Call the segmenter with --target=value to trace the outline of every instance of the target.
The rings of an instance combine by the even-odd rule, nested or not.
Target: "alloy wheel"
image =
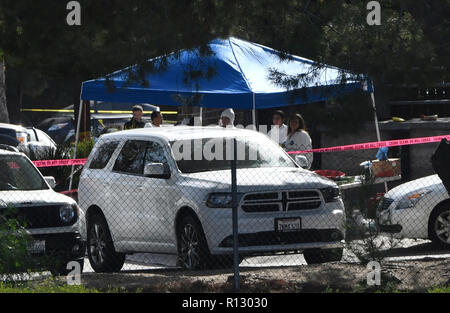
[[[442,242],[446,244],[450,244],[450,210],[446,210],[446,211],[441,212],[437,217],[434,224],[434,230],[436,234],[436,235]]]

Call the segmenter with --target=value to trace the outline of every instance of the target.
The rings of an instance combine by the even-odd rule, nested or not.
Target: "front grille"
[[[251,213],[266,212],[289,211],[310,210],[319,208],[322,202],[320,194],[317,190],[295,190],[291,191],[267,192],[251,193],[244,195],[241,207],[244,212]]]
[[[381,201],[379,206],[379,210],[380,212],[388,209],[389,207],[394,201],[393,199],[385,198],[383,197]]]
[[[330,242],[339,241],[344,238],[342,232],[334,229],[305,229],[297,232],[282,233],[274,231],[260,232],[256,233],[240,234],[238,236],[239,247],[263,246],[272,245],[299,244],[299,243]],[[232,236],[229,236],[222,241],[222,243],[218,246],[223,247],[232,247]],[[338,236],[333,238],[332,234],[336,234],[338,232]]]
[[[53,205],[51,206],[38,206],[24,207],[12,208],[7,216],[10,218],[14,218],[18,220],[27,229],[58,227],[73,225],[77,219],[76,214],[72,221],[68,223],[63,222],[59,217],[59,213],[60,205]]]

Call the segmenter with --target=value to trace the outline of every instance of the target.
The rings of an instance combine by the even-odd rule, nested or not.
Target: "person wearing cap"
[[[271,129],[268,133],[268,136],[274,141],[281,145],[282,144],[286,141],[287,134],[288,128],[284,123],[285,116],[283,111],[279,110],[278,110],[274,112],[273,117],[273,125]]]
[[[160,127],[162,125],[163,121],[163,116],[161,112],[159,111],[153,111],[151,115],[151,119],[152,121],[153,127]]]
[[[146,123],[142,120],[143,113],[143,109],[142,106],[138,105],[136,105],[132,107],[132,111],[133,115],[132,119],[124,124],[124,130],[131,129],[140,128],[144,128]]]
[[[235,113],[234,113],[233,109],[229,108],[229,109],[224,110],[221,114],[219,122],[219,126],[222,127],[229,127],[233,128],[234,126]]]

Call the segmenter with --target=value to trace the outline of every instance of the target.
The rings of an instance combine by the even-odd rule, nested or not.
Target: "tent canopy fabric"
[[[231,37],[227,39],[215,39],[208,44],[212,53],[207,55],[200,53],[199,49],[183,50],[167,56],[167,67],[162,71],[153,72],[146,75],[146,83],[129,80],[130,73],[134,74],[140,69],[136,65],[115,72],[103,78],[86,81],[82,83],[81,99],[112,102],[143,103],[151,103],[155,105],[180,105],[179,98],[201,95],[198,105],[204,107],[243,109],[261,109],[321,101],[366,87],[365,91],[371,91],[372,86],[359,76],[332,66],[317,64],[311,60],[291,55],[280,60],[280,52],[258,44]],[[302,75],[305,79],[295,93],[287,92],[286,87],[276,83],[268,77],[274,72],[289,75],[286,77]],[[186,79],[188,73],[204,73],[200,79]],[[150,60],[157,65],[161,57]]]

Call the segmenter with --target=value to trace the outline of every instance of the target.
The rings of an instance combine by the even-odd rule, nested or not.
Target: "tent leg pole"
[[[372,81],[372,86],[373,90],[371,93],[371,98],[374,114],[374,119],[376,131],[377,139],[377,141],[381,141],[381,139],[378,122],[376,106],[374,92],[373,82]],[[385,193],[386,192],[388,192],[388,189],[387,182],[384,182]]]
[[[255,130],[257,129],[256,124],[256,110],[255,99],[255,95],[253,92],[252,97],[253,106],[252,113],[252,118],[253,124],[255,128]]]
[[[82,113],[83,107],[83,100],[80,99],[80,104],[76,130],[75,143],[74,154],[73,158],[76,159],[77,147],[79,139],[80,127]],[[73,179],[74,169],[74,165],[72,165],[71,168],[70,182],[69,186],[69,190],[72,190]]]

